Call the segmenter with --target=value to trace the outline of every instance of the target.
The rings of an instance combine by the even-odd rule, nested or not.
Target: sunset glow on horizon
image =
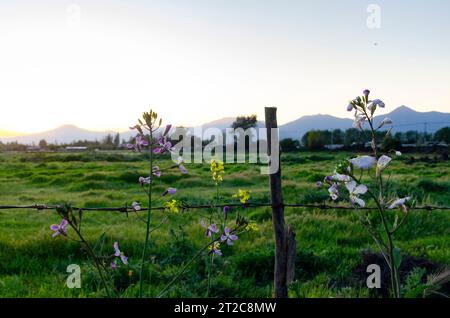
[[[386,102],[386,113],[403,104],[419,111],[433,111],[450,112],[450,42],[442,37],[450,33],[449,1],[436,0],[419,3],[404,0],[390,1],[370,1],[350,0],[344,5],[335,1],[265,1],[247,0],[183,1],[179,0],[129,1],[19,1],[0,3],[0,131],[29,133],[47,130],[66,124],[71,124],[91,130],[125,130],[145,111],[152,107],[165,121],[176,125],[193,126],[224,117],[256,113],[261,120],[265,106],[278,106],[279,123],[283,124],[301,116],[320,113],[343,117],[352,116],[345,111],[348,100],[353,94],[367,88]],[[367,27],[368,6],[375,2],[381,9],[380,29]]]

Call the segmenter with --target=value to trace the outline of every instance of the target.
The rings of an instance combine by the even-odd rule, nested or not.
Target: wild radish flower
[[[121,266],[119,266],[117,265],[117,261],[115,259],[110,265],[112,270],[115,270]]]
[[[139,182],[141,185],[141,186],[145,185],[149,185],[151,182],[151,178],[149,177],[139,177]]]
[[[169,123],[167,126],[166,124],[165,132],[164,130],[163,136],[166,136],[169,132],[172,127],[171,123],[170,125]]]
[[[224,170],[224,166],[223,162],[216,160],[211,160],[210,166],[210,170],[212,174],[212,178],[215,184],[217,185],[221,182],[223,181]]]
[[[135,211],[140,211],[141,209],[141,207],[139,203],[137,202],[133,202],[131,205],[132,209]]]
[[[324,178],[324,182],[330,184],[331,184],[332,180],[332,177],[331,176],[327,176]]]
[[[181,165],[180,163],[179,168],[180,172],[183,174],[187,174],[187,170],[182,163]]]
[[[341,174],[336,173],[330,177],[332,181],[341,182],[348,182],[352,179],[347,175]]]
[[[357,196],[366,193],[368,189],[367,186],[360,184],[359,186],[355,181],[351,181],[351,182],[346,183],[346,187],[349,192],[350,200],[354,205],[356,204],[360,206],[361,207],[365,207],[365,202]]]
[[[67,228],[68,222],[66,219],[62,219],[61,223],[59,225],[55,224],[52,224],[50,227],[51,230],[54,231],[52,237],[55,237],[61,234],[65,236],[67,235]]]
[[[165,202],[163,205],[165,212],[172,213],[179,213],[180,209],[179,207],[179,203],[175,200],[170,200],[172,201]]]
[[[161,176],[161,172],[159,166],[156,166],[152,167],[152,174],[157,177],[159,178]]]
[[[374,106],[377,106],[383,108],[385,107],[385,103],[379,99],[375,99],[371,104]]]
[[[172,143],[169,141],[164,137],[160,137],[158,140],[159,147],[155,147],[153,151],[156,154],[161,154],[167,151],[167,152],[171,152],[172,150]]]
[[[133,149],[138,152],[141,152],[143,147],[147,147],[149,144],[149,143],[145,138],[145,137],[139,134],[135,138],[135,144],[129,144],[126,146],[130,149]]]
[[[208,249],[209,249],[209,253],[207,254],[214,254],[220,256],[222,255],[222,253],[220,249],[220,243],[218,242],[214,242],[214,243],[210,245]]]
[[[125,256],[123,252],[120,251],[118,242],[114,242],[113,246],[114,250],[114,256],[119,257],[120,257],[121,260],[123,264],[127,265],[128,263],[128,257]]]
[[[391,119],[387,118],[384,118],[383,120],[378,127],[378,129],[382,128],[385,125],[389,125],[393,123]]]
[[[240,202],[243,204],[244,204],[249,200],[250,196],[250,192],[246,190],[239,189],[237,194],[233,195],[234,198],[239,198]]]
[[[381,173],[387,166],[391,161],[392,159],[389,157],[385,155],[382,155],[378,160],[377,165],[377,169],[376,174],[378,178],[381,174]]]
[[[316,184],[316,186],[317,188],[321,188],[323,184],[321,181],[317,181]]]
[[[225,226],[224,232],[221,236],[221,241],[223,242],[227,241],[226,242],[229,246],[233,245],[233,241],[236,241],[238,238],[238,236],[234,234],[230,233],[230,228],[226,227]]]
[[[398,207],[400,207],[401,210],[406,213],[408,212],[408,208],[406,205],[407,202],[411,200],[411,197],[407,197],[399,199],[398,199],[393,202],[388,208],[390,209],[394,209]]]
[[[358,168],[360,169],[367,170],[373,167],[376,163],[377,162],[375,158],[371,156],[361,156],[354,158],[349,160],[349,161],[353,166]]]
[[[354,108],[354,106],[352,102],[349,102],[348,106],[347,107],[347,111],[349,111],[349,112],[353,110]]]
[[[357,128],[361,130],[363,129],[363,126],[366,120],[366,119],[365,115],[360,114],[356,114],[355,117],[353,124],[353,128]]]
[[[225,206],[223,209],[224,219],[227,220],[227,217],[230,210],[230,207],[229,206]]]
[[[183,163],[183,159],[182,157],[178,157],[177,160],[177,164],[181,173],[184,174],[188,173],[187,172],[187,170],[184,166]]]
[[[176,194],[177,190],[178,189],[169,187],[163,194],[163,196],[168,195],[166,194],[172,195]]]
[[[339,191],[338,193],[338,188],[336,183],[333,183],[329,189],[328,190],[329,193],[332,200],[334,201],[338,199]]]
[[[212,237],[212,233],[218,233],[219,231],[218,226],[217,228],[216,224],[212,224],[208,226],[206,225],[205,221],[202,220],[200,225],[206,229],[205,234],[206,237]]]

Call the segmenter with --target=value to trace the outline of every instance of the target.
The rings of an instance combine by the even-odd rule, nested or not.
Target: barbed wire
[[[268,207],[273,208],[278,207],[268,203],[247,203],[243,204],[210,204],[192,205],[182,204],[180,207],[181,210],[203,209],[214,208],[234,207],[247,208]],[[116,212],[125,213],[132,212],[147,211],[148,207],[141,206],[141,210],[136,210],[130,206],[126,205],[121,207],[81,207],[71,206],[72,210],[77,210],[97,212]],[[320,204],[287,203],[281,205],[281,206],[287,208],[307,208],[325,210],[355,210],[355,207],[338,205]],[[45,210],[54,210],[63,205],[31,204],[33,205],[0,205],[0,210],[25,209],[31,209],[40,211]],[[422,211],[429,211],[440,210],[445,211],[450,210],[450,207],[444,206],[424,205],[422,206],[418,206],[410,207],[409,210]],[[377,210],[377,207],[360,207],[356,210]],[[151,210],[165,210],[166,208],[162,206],[155,207],[152,207]]]

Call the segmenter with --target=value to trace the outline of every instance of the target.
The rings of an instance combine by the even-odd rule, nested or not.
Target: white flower
[[[355,115],[355,119],[353,123],[353,128],[358,128],[362,130],[363,124],[365,123],[366,119],[365,115],[360,114],[356,114],[358,115]]]
[[[352,103],[350,102],[347,107],[347,111],[352,111],[354,107]]]
[[[348,182],[352,179],[347,175],[346,175],[335,173],[332,177],[331,175],[331,179],[332,181],[341,182]]]
[[[384,102],[379,99],[375,99],[372,103],[374,106],[378,106],[382,108],[386,107],[385,106]]]
[[[360,206],[361,207],[365,207],[365,202],[357,196],[360,194],[365,194],[368,190],[367,186],[361,184],[359,185],[354,181],[353,181],[346,183],[346,187],[349,192],[350,199],[352,203],[352,204],[356,204]]]
[[[398,156],[402,156],[402,153],[399,151],[395,151],[395,155]]]
[[[349,160],[350,163],[354,166],[361,169],[366,170],[371,168],[376,164],[376,160],[374,157],[370,156],[360,156]]]
[[[411,197],[406,197],[404,198],[398,199],[393,202],[388,208],[389,209],[394,209],[398,207],[400,207],[403,212],[407,213],[408,211],[406,204],[407,201],[411,200]]]
[[[135,211],[140,211],[141,209],[141,207],[139,203],[135,202],[134,201],[131,205],[132,209]]]
[[[383,120],[378,127],[378,129],[383,127],[384,125],[388,125],[393,123],[391,119],[389,118],[384,118]]]
[[[337,200],[339,193],[337,188],[337,184],[335,182],[328,190],[329,194],[330,192],[330,197],[331,197],[333,201]]]
[[[385,155],[382,155],[378,160],[377,166],[377,170],[376,174],[378,178],[381,174],[381,173],[387,166],[391,161],[392,159],[389,157]]]
[[[382,108],[386,107],[385,106],[384,102],[379,99],[377,99],[373,100],[368,106],[368,109],[372,111],[373,109],[373,112],[376,108],[378,106]]]

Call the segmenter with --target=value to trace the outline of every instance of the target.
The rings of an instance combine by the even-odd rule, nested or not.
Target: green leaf
[[[394,264],[397,269],[400,267],[402,260],[402,258],[400,250],[396,246],[393,250]]]

